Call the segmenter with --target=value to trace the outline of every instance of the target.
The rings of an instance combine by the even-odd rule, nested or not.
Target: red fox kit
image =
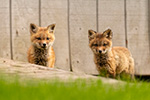
[[[55,59],[55,54],[52,46],[54,42],[55,38],[54,33],[55,28],[55,24],[50,25],[47,27],[39,27],[36,25],[31,23],[30,26],[31,42],[32,43],[28,51],[28,59],[29,63],[31,63],[45,66],[53,68],[54,67]]]
[[[112,37],[113,35],[111,29],[108,29],[102,33],[99,33],[92,30],[89,30],[88,34],[89,40],[89,46],[93,52],[94,54],[94,61],[96,65],[97,69],[100,73],[106,72],[106,77],[112,77],[116,78],[116,74],[117,76],[120,75],[122,73],[124,73],[128,75],[131,75],[131,78],[134,78],[134,61],[128,49],[123,47],[112,47]]]

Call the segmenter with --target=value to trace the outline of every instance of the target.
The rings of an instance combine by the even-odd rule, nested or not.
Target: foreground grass
[[[98,80],[96,81],[92,81],[92,80],[88,82],[85,80],[78,80],[71,82],[61,82],[57,80],[55,81],[46,81],[32,80],[24,81],[20,81],[16,78],[12,80],[12,79],[7,80],[3,78],[0,78],[0,100],[150,100],[150,84],[145,82],[136,83],[121,85],[123,86],[118,85],[102,84],[102,82]]]

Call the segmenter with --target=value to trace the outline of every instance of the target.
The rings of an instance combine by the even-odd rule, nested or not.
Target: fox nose
[[[99,50],[99,53],[102,53],[102,50]]]
[[[46,47],[46,43],[43,43],[43,47]]]

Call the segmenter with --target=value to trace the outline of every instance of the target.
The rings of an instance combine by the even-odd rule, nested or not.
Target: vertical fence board
[[[0,27],[0,38],[1,36],[0,43],[0,57],[9,58],[11,58],[11,54],[10,49],[11,49],[10,44],[10,19],[9,4],[9,0],[1,0],[0,3],[1,3],[0,6],[0,20],[1,18]]]
[[[108,27],[112,29],[113,33],[113,46],[125,46],[125,21],[124,17],[125,19],[124,12],[124,0],[98,0],[98,31],[101,32],[102,32],[108,28]]]
[[[41,26],[45,27],[49,25],[49,24],[56,23],[56,28],[55,35],[56,39],[54,43],[54,49],[56,56],[56,62],[55,66],[58,68],[64,69],[66,70],[70,70],[70,64],[69,53],[69,49],[68,32],[68,0],[41,0]]]
[[[88,30],[91,29],[96,30],[96,0],[70,0],[69,6],[70,6],[69,16],[70,28],[70,34],[71,52],[71,60],[72,68],[74,72],[83,72],[93,74],[97,73],[95,65],[93,59],[93,54],[88,45],[89,40],[88,39]]]
[[[27,61],[27,50],[30,45],[30,36],[29,27],[30,23],[40,24],[39,23],[39,0],[32,0],[34,1],[28,0],[12,0],[12,35],[13,51],[13,58],[14,60]]]
[[[135,59],[135,64],[136,74],[146,75],[150,75],[150,45],[149,41],[150,37],[149,35],[148,28],[150,28],[148,24],[148,0],[127,0],[127,31],[128,35],[129,49],[131,50],[132,54]]]

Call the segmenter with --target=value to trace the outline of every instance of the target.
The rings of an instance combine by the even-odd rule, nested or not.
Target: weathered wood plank
[[[17,77],[16,76],[16,75],[20,77],[16,79],[18,79],[22,81],[20,82],[24,82],[24,80],[32,80],[32,82],[35,78],[37,82],[37,79],[39,79],[43,81],[58,81],[59,78],[59,81],[67,82],[71,82],[76,80],[77,79],[82,79],[87,80],[88,84],[92,79],[92,83],[94,81],[101,80],[103,83],[116,84],[118,85],[118,82],[120,85],[125,84],[121,81],[120,81],[113,79],[106,78],[93,76],[91,75],[83,74],[85,73],[80,74],[67,71],[59,69],[46,67],[32,64],[22,62],[14,61],[6,59],[4,59],[0,58],[0,73],[2,76],[3,74],[5,79],[9,78],[9,79],[13,78],[14,80],[13,76]],[[11,74],[11,78],[10,76]]]
[[[124,13],[125,15],[124,8],[124,0],[98,0],[98,28],[99,32],[102,32],[108,28],[108,27],[112,29],[113,33],[113,46],[126,46],[125,43],[125,21],[124,17],[125,19]]]
[[[95,65],[93,59],[93,54],[88,45],[89,40],[88,39],[88,30],[91,29],[96,30],[96,25],[97,27],[96,20],[96,0],[70,0],[69,4],[70,8],[69,15],[70,29],[70,34],[71,52],[71,60],[72,68],[74,72],[83,72],[91,74],[93,74],[97,73]]]
[[[0,20],[1,18],[0,27],[0,38],[1,36],[0,43],[0,57],[9,58],[11,58],[11,53],[10,48],[11,50],[10,43],[10,17],[9,6],[10,8],[9,4],[9,0],[1,0],[0,3],[1,3],[0,6]]]
[[[54,49],[56,56],[56,62],[55,67],[67,70],[70,70],[70,66],[69,49],[68,32],[68,3],[67,1],[69,0],[41,0],[41,26],[45,26],[45,27],[49,25],[49,24],[56,23],[56,28],[55,35],[56,39],[54,45]]]
[[[27,61],[27,50],[30,45],[30,36],[29,27],[30,23],[40,24],[39,23],[39,0],[32,0],[34,1],[28,0],[12,0],[12,34],[13,50],[13,58],[14,60]]]
[[[150,75],[150,46],[149,33],[148,29],[150,28],[149,26],[148,19],[149,21],[148,12],[148,0],[127,0],[127,31],[128,35],[129,49],[130,49],[132,53],[134,58],[135,58],[135,64],[136,74],[145,75]]]

